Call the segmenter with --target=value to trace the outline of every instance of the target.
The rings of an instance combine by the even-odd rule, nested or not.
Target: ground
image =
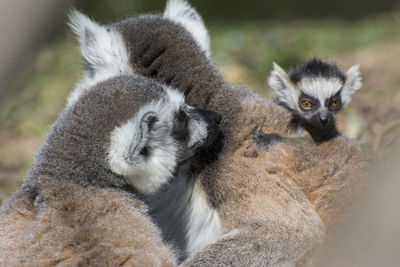
[[[346,135],[369,145],[380,154],[384,153],[400,133],[400,14],[395,12],[352,22],[346,22],[330,19],[322,21],[296,21],[282,25],[274,22],[242,25],[208,25],[211,34],[213,58],[228,81],[233,84],[242,83],[247,84],[258,93],[270,97],[271,91],[266,82],[274,61],[285,68],[314,56],[336,63],[345,69],[354,64],[360,64],[364,85],[356,94],[352,103],[338,118],[340,130]],[[66,31],[41,49],[30,67],[19,80],[11,95],[0,108],[0,203],[17,189],[22,182],[32,163],[32,158],[36,150],[44,141],[46,133],[65,105],[68,94],[80,78],[81,66],[77,44],[70,33]]]

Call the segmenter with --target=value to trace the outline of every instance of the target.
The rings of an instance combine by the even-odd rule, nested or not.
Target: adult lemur
[[[218,124],[221,118],[216,112],[188,106],[180,92],[152,80],[136,74],[120,74],[102,69],[102,81],[98,80],[84,93],[79,95],[64,111],[47,136],[46,142],[36,154],[34,164],[22,186],[0,209],[0,265],[52,266],[56,265],[98,265],[115,266],[125,264],[136,266],[174,266],[176,261],[173,248],[162,243],[160,232],[147,215],[147,210],[141,198],[144,194],[154,192],[166,184],[176,175],[195,175],[201,167],[204,151],[218,136]],[[97,69],[91,69],[95,77]]]
[[[293,117],[289,127],[297,131],[304,129],[309,133],[315,142],[320,143],[327,141],[339,135],[335,121],[335,115],[350,103],[352,94],[361,87],[361,80],[358,65],[354,65],[345,73],[340,70],[336,65],[330,64],[317,59],[312,59],[304,63],[291,69],[288,74],[274,62],[274,68],[269,78],[269,84],[275,92],[277,103],[281,105],[291,112]],[[285,142],[295,141],[296,139],[287,138],[274,134],[261,134],[256,136],[257,142],[265,147],[269,147],[274,143],[278,141]]]
[[[184,238],[186,253],[190,256],[185,265],[249,265],[290,266],[305,262],[311,252],[323,238],[326,228],[330,229],[335,220],[351,199],[362,177],[367,157],[358,144],[344,137],[339,137],[318,146],[312,144],[293,146],[278,144],[266,153],[255,145],[253,137],[256,132],[286,134],[292,115],[275,103],[252,93],[246,87],[233,87],[226,84],[210,60],[208,38],[203,38],[207,32],[199,15],[184,1],[169,1],[164,16],[141,16],[123,20],[108,26],[101,26],[81,15],[77,15],[76,29],[81,33],[81,42],[90,48],[100,46],[104,40],[113,40],[116,35],[122,41],[113,46],[113,62],[122,62],[120,69],[126,69],[168,84],[181,90],[191,105],[216,109],[222,116],[221,127],[225,136],[225,143],[218,160],[205,169],[194,183],[192,198],[198,197],[197,208],[186,213],[187,229]],[[94,61],[87,61],[89,71]],[[166,221],[164,216],[158,223],[162,225]],[[172,240],[181,236],[169,236]],[[182,207],[180,202],[177,207]]]

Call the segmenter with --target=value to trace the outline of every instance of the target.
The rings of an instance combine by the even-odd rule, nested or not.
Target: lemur
[[[286,134],[292,117],[289,112],[272,101],[255,94],[245,87],[233,87],[227,84],[211,61],[208,38],[199,38],[198,32],[208,34],[203,22],[196,11],[183,0],[170,0],[163,15],[146,15],[125,19],[107,26],[101,26],[80,13],[75,27],[80,34],[82,44],[87,44],[90,51],[100,50],[92,56],[102,58],[102,54],[108,54],[114,57],[110,62],[103,60],[105,69],[109,68],[137,73],[174,87],[184,93],[188,104],[213,109],[222,115],[220,126],[224,134],[224,144],[217,160],[209,165],[195,178],[191,197],[199,199],[198,204],[190,207],[185,226],[184,252],[188,257],[183,264],[188,266],[197,265],[260,265],[269,266],[284,265],[291,266],[306,262],[314,248],[318,247],[325,234],[332,226],[338,216],[351,200],[362,176],[368,157],[358,144],[344,137],[339,137],[318,145],[303,144],[293,147],[279,143],[266,153],[254,146],[252,138],[256,132]],[[168,227],[162,226],[169,215],[182,216],[179,212],[172,212],[160,219],[152,215],[169,239],[179,246],[181,235],[169,237]],[[188,186],[178,190],[175,183],[170,183],[163,190],[185,195]],[[120,42],[104,47],[105,42],[112,43],[117,37]],[[87,62],[89,71],[95,59]],[[180,178],[174,181],[184,181],[188,178]],[[150,211],[157,207],[150,204]],[[84,92],[77,89],[76,95]],[[180,202],[176,207],[183,208]]]
[[[291,69],[288,74],[280,67],[274,63],[274,68],[268,80],[270,87],[274,90],[276,97],[275,99],[277,103],[287,109],[292,115],[290,127],[297,132],[302,129],[305,129],[316,143],[320,143],[328,141],[340,135],[336,127],[335,116],[339,112],[349,104],[352,96],[361,86],[361,79],[358,65],[354,65],[345,73],[335,65],[324,62],[318,59],[312,59]],[[255,138],[257,143],[267,148],[277,142],[292,142],[296,140],[288,138],[275,134],[265,134],[259,133]]]
[[[220,115],[213,111],[192,107],[186,104],[183,94],[173,88],[137,74],[119,74],[102,68],[101,74],[105,79],[96,83],[70,103],[50,130],[45,143],[36,153],[33,166],[21,188],[0,208],[0,263],[8,265],[63,265],[98,264],[113,266],[127,264],[146,266],[163,265],[172,266],[176,264],[175,251],[170,245],[162,242],[159,230],[152,222],[142,199],[144,195],[156,192],[177,175],[191,175],[202,168],[203,158],[207,156],[205,151],[219,136]],[[95,72],[103,67],[99,61],[100,66],[89,70]],[[104,51],[92,51],[92,53],[101,53]]]
[[[198,13],[183,0],[170,0],[163,15],[140,16],[123,20],[107,26],[102,26],[78,13],[75,28],[79,34],[83,48],[91,56],[85,57],[87,72],[82,83],[89,86],[79,86],[69,98],[70,106],[82,95],[89,94],[92,89],[90,85],[105,76],[92,74],[92,70],[111,71],[115,73],[138,73],[178,89],[185,94],[187,104],[204,108],[212,108],[222,115],[220,127],[224,134],[224,144],[217,160],[209,165],[196,176],[192,198],[196,197],[199,201],[192,208],[186,226],[186,252],[188,256],[183,266],[211,265],[229,265],[292,266],[306,263],[315,248],[353,197],[355,190],[363,176],[368,157],[358,144],[344,137],[335,138],[318,146],[308,144],[291,147],[285,144],[277,144],[266,153],[254,146],[252,138],[255,132],[287,134],[287,127],[293,116],[285,109],[271,101],[253,93],[246,86],[234,87],[227,84],[211,61],[208,38],[199,38],[199,32],[208,37],[207,31]],[[165,190],[174,184],[168,183]]]

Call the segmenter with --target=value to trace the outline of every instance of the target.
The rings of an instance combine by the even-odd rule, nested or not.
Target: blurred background
[[[272,96],[266,81],[274,61],[286,69],[311,57],[318,57],[336,63],[345,70],[354,64],[360,64],[364,80],[364,87],[357,92],[351,105],[339,116],[339,127],[344,134],[368,144],[381,156],[399,135],[400,111],[400,2],[395,0],[362,0],[352,1],[342,0],[330,1],[312,0],[296,1],[248,0],[244,1],[232,0],[190,0],[203,17],[210,32],[212,43],[212,57],[228,81],[233,84],[242,83],[249,85],[255,91],[266,96]],[[99,22],[106,23],[131,15],[161,12],[165,5],[165,0],[35,0],[1,0],[0,5],[0,104],[0,203],[20,185],[31,164],[34,152],[44,141],[46,133],[65,105],[67,96],[79,79],[82,67],[77,43],[66,25],[66,13],[73,5]]]
[[[188,0],[204,18],[211,35],[213,59],[228,81],[233,84],[243,83],[249,85],[256,92],[269,97],[272,93],[266,82],[274,61],[286,69],[311,57],[318,57],[336,63],[345,70],[354,64],[360,64],[364,82],[363,88],[356,93],[350,106],[339,115],[339,129],[346,135],[356,139],[372,148],[381,160],[371,175],[375,180],[360,200],[359,209],[351,215],[348,223],[322,253],[322,266],[396,266],[400,261],[386,253],[400,257],[400,236],[397,227],[400,220],[400,196],[399,191],[400,171],[398,162],[400,147],[395,151],[389,151],[400,134],[400,2],[396,0],[340,0],[332,1],[310,0],[297,1],[283,0],[278,1],[266,0]],[[0,203],[17,189],[31,165],[34,152],[44,141],[46,133],[65,105],[67,96],[79,79],[82,67],[77,43],[66,25],[66,13],[73,5],[100,23],[107,23],[135,14],[162,12],[166,0],[0,0]]]

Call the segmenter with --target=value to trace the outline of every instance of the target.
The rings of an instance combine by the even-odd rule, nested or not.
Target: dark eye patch
[[[188,135],[188,117],[186,113],[184,111],[180,110],[175,115],[173,125],[172,136],[176,139],[181,140],[186,139],[186,138]]]
[[[336,111],[340,110],[342,106],[341,95],[341,90],[339,90],[339,92],[335,94],[335,95],[330,98],[326,100],[325,105],[331,110]]]
[[[311,111],[317,109],[320,105],[319,100],[315,98],[304,93],[302,93],[299,98],[298,104],[299,102],[299,107],[304,111]],[[307,109],[304,108],[301,103],[304,101],[306,101],[312,104],[311,108]]]

